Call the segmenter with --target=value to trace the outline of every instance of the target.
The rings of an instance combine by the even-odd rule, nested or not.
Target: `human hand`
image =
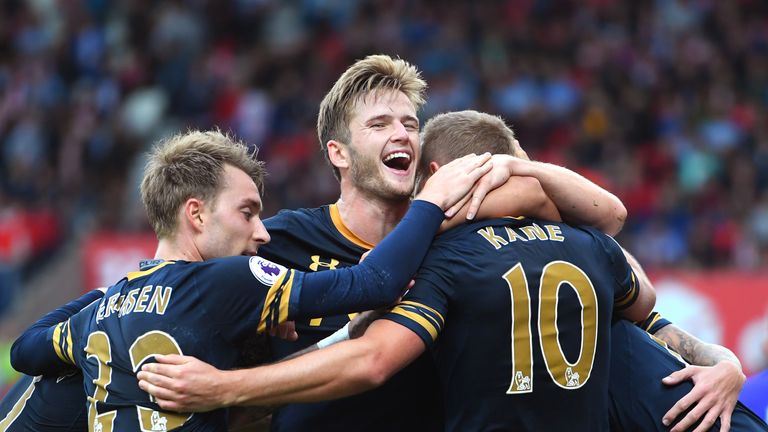
[[[670,430],[673,432],[685,431],[703,416],[703,420],[693,432],[703,432],[709,430],[719,417],[721,421],[720,432],[726,432],[730,429],[731,416],[746,378],[738,365],[730,361],[721,361],[713,366],[689,366],[666,377],[661,381],[667,385],[674,385],[689,379],[694,383],[694,388],[674,405],[664,416],[662,421],[664,425],[668,426],[682,413],[695,404],[692,410]]]
[[[175,355],[155,355],[157,363],[148,363],[142,366],[142,370],[137,375],[140,388],[151,395],[162,409],[181,412],[204,412],[230,405],[228,390],[232,388],[226,381],[226,371],[222,371],[194,357]]]
[[[280,323],[277,327],[269,328],[269,335],[273,337],[278,337],[285,340],[292,341],[296,341],[299,335],[296,331],[295,322],[293,321],[287,321]]]
[[[438,169],[427,181],[421,192],[415,198],[428,201],[438,206],[446,212],[446,218],[455,215],[455,209],[460,207],[472,196],[468,194],[472,189],[477,180],[491,170],[492,166],[490,152],[480,155],[471,154],[454,160]],[[462,203],[458,207],[454,206],[458,203]]]
[[[492,169],[478,180],[472,191],[468,209],[466,219],[471,220],[474,218],[487,194],[491,191],[496,189],[506,183],[512,175],[509,164],[514,157],[509,155],[499,154],[492,156],[491,161],[493,165]],[[448,211],[455,215],[462,206],[457,204]]]

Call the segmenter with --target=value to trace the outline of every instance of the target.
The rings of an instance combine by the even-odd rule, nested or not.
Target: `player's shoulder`
[[[264,220],[264,224],[269,231],[283,229],[296,229],[309,226],[315,226],[327,223],[330,218],[329,205],[313,208],[285,209],[281,210],[275,215]]]

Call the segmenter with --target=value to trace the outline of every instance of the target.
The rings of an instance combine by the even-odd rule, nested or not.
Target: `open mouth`
[[[411,164],[411,157],[408,153],[404,152],[394,152],[389,154],[381,160],[385,166],[397,172],[404,174],[409,168]]]

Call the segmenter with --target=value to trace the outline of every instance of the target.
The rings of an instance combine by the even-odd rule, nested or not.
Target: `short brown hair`
[[[461,111],[439,114],[427,121],[422,131],[421,144],[421,155],[416,175],[418,180],[429,175],[429,163],[435,161],[442,165],[471,153],[481,154],[487,152],[494,154],[505,154],[516,155],[515,149],[516,145],[514,133],[500,117],[472,110]]]
[[[372,91],[383,90],[395,90],[403,92],[418,111],[425,103],[426,82],[421,78],[420,73],[416,67],[402,59],[394,59],[386,55],[372,55],[356,62],[343,73],[323,99],[320,106],[317,124],[317,131],[320,144],[326,158],[330,162],[326,146],[327,141],[335,140],[348,144],[350,138],[349,123],[351,112],[357,101]],[[335,178],[340,179],[339,169],[333,167]]]
[[[214,201],[221,187],[222,177],[225,165],[230,165],[243,171],[251,177],[259,189],[263,189],[263,180],[265,173],[262,162],[256,159],[256,149],[250,151],[246,144],[218,130],[209,131],[191,131],[173,136],[157,143],[149,154],[140,188],[142,200],[146,209],[149,220],[158,238],[165,238],[173,235],[177,227],[177,214],[180,207],[190,198],[194,197],[204,200]]]

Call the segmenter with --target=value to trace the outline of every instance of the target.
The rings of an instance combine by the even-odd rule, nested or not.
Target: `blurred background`
[[[311,207],[336,201],[339,187],[320,153],[314,126],[320,99],[348,65],[369,54],[383,53],[401,57],[419,66],[430,87],[423,120],[439,112],[472,108],[504,116],[532,158],[568,166],[619,195],[629,210],[630,217],[619,239],[649,269],[659,291],[659,309],[672,320],[706,340],[727,345],[739,355],[749,373],[767,365],[761,346],[768,330],[768,2],[760,0],[559,0],[455,1],[247,0],[221,1],[3,0],[0,4],[0,390],[16,378],[8,363],[8,345],[31,320],[86,290],[118,280],[142,258],[153,255],[155,244],[137,194],[145,152],[158,138],[189,128],[221,127],[258,148],[268,167],[265,217],[282,208]]]

